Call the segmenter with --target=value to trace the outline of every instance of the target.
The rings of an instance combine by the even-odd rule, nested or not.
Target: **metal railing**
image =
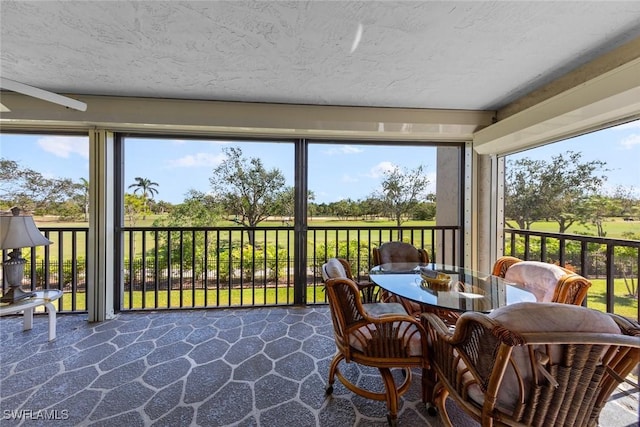
[[[356,276],[365,277],[371,265],[371,249],[386,241],[402,240],[427,250],[433,260],[456,259],[462,247],[459,227],[404,227],[318,226],[308,228],[306,235],[305,283],[295,285],[294,229],[290,227],[259,227],[249,230],[242,227],[164,227],[127,227],[122,229],[121,285],[116,296],[118,310],[142,310],[289,305],[294,304],[296,292],[302,292],[306,304],[322,304],[326,301],[319,267],[330,257],[339,257],[348,259]],[[640,241],[507,229],[505,233],[505,254],[567,266],[595,282],[587,297],[587,305],[605,311],[640,317],[638,306],[638,272],[640,265]],[[88,243],[88,228],[40,227],[45,235],[54,242],[51,246],[24,249],[23,254],[27,261],[23,287],[34,289],[61,289],[65,292],[59,303],[60,312],[87,312],[86,278]]]
[[[603,311],[640,319],[640,309],[638,303],[638,293],[640,262],[640,241],[554,233],[515,229],[505,229],[505,254],[528,260],[535,260],[557,264],[571,269],[590,280],[593,284],[588,293],[586,302],[587,306]]]
[[[296,269],[294,229],[290,227],[258,227],[254,228],[234,227],[127,227],[123,229],[124,249],[124,285],[119,306],[121,310],[131,310],[212,307],[245,307],[295,304],[295,292],[303,292],[305,304],[326,303],[320,271],[321,265],[330,257],[343,257],[353,264],[353,272],[359,276],[367,275],[370,265],[369,255],[373,247],[390,240],[402,240],[426,249],[435,257],[437,250],[455,252],[459,235],[457,227],[347,227],[309,227],[306,233],[307,258],[304,262],[305,283],[295,286],[294,274]]]
[[[22,249],[22,256],[27,260],[24,269],[23,289],[39,290],[46,289],[58,289],[63,290],[63,296],[56,302],[61,311],[68,312],[87,312],[87,304],[86,281],[88,242],[88,227],[40,227],[40,231],[53,243],[48,246],[42,246]],[[6,290],[8,285],[2,275],[2,290]],[[3,260],[7,257],[8,251],[2,251]]]

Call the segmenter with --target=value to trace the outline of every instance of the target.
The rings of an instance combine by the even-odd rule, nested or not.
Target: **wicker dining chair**
[[[592,283],[584,277],[566,268],[553,264],[536,261],[524,261],[518,258],[510,256],[502,256],[496,261],[491,274],[504,278],[505,280],[521,284],[534,293],[539,302],[554,302],[578,305],[582,304]]]
[[[372,256],[374,266],[390,263],[407,263],[414,262],[417,264],[425,264],[429,263],[429,254],[423,249],[414,247],[414,246],[408,243],[399,241],[393,241],[391,242],[386,242],[372,249]]]
[[[357,281],[353,275],[350,264],[346,259],[340,258],[330,258],[321,268],[322,277],[324,282],[332,278],[347,278],[354,281],[359,288],[363,303],[372,303],[381,301],[381,288],[372,282],[367,280],[363,280]]]
[[[386,242],[372,249],[372,258],[374,266],[397,263],[405,264],[406,263],[414,263],[417,265],[429,264],[429,257],[428,252],[423,249],[415,247],[409,243],[398,241]],[[423,305],[413,301],[408,300],[391,293],[383,291],[381,295],[382,300],[389,302],[397,302],[402,304],[407,312],[411,315],[417,317],[424,311]]]
[[[348,390],[369,399],[386,401],[388,411],[387,418],[391,426],[397,425],[397,415],[399,407],[399,399],[409,388],[412,377],[411,368],[422,368],[423,372],[428,369],[426,332],[418,320],[408,315],[402,306],[396,303],[378,303],[362,304],[357,284],[348,278],[336,278],[325,281],[334,329],[334,335],[337,351],[330,365],[328,378],[327,395],[332,394],[336,376]],[[373,367],[379,370],[384,386],[384,392],[366,389],[355,384],[341,373],[339,366],[342,361]],[[403,376],[401,384],[396,384],[391,368],[403,368]],[[423,402],[431,401],[431,395],[427,393],[422,380]],[[422,378],[427,378],[423,373]]]
[[[445,400],[449,395],[468,414],[484,426],[597,426],[601,410],[617,386],[634,368],[640,360],[640,324],[615,315],[567,304],[528,302],[503,307],[489,314],[470,312],[461,315],[453,332],[438,317],[430,313],[422,314],[422,321],[429,335],[431,366],[437,377],[434,393],[436,405],[445,425],[452,426],[445,407]]]

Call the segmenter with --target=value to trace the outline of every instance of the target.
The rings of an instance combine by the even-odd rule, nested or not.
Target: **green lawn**
[[[614,279],[614,303],[615,313],[633,319],[637,319],[638,315],[638,299],[628,296],[628,292],[623,279]],[[606,312],[606,279],[591,279],[592,285],[587,294],[587,306],[598,311]],[[636,284],[637,287],[637,279]]]
[[[282,288],[272,289],[258,288],[254,290],[250,288],[244,289],[225,289],[218,291],[210,289],[206,291],[206,305],[205,301],[205,291],[197,288],[194,293],[190,290],[182,291],[182,307],[203,307],[207,306],[222,307],[235,307],[257,305],[293,304],[293,289]],[[180,308],[180,290],[172,290],[169,294],[166,290],[158,292],[157,304],[159,308]],[[143,293],[138,291],[132,293],[133,300],[131,301],[129,293],[125,293],[123,304],[125,309],[142,309]],[[155,291],[146,291],[144,295],[146,307],[151,308],[155,307]]]
[[[266,305],[283,305],[292,304],[294,296],[292,288],[281,287],[277,289],[271,288],[266,289],[262,288],[252,289],[248,287],[244,289],[223,289],[218,291],[210,289],[205,292],[203,289],[196,289],[194,293],[190,290],[182,290],[182,307],[202,308],[207,306],[220,308],[243,307],[250,307],[253,303],[257,306]],[[125,292],[123,300],[124,310],[133,309],[142,309],[143,297],[145,301],[145,308],[155,308],[155,291],[136,291],[131,293]],[[173,290],[169,292],[165,291],[158,291],[157,305],[159,309],[166,308],[181,308],[181,290]],[[323,286],[308,286],[308,303],[324,302],[325,298]],[[63,297],[62,311],[68,311],[72,309],[70,295]],[[77,310],[81,311],[86,310],[84,303],[84,293],[79,292]],[[58,305],[59,310],[59,302],[54,302]]]
[[[254,305],[281,305],[293,302],[293,289],[279,288],[276,295],[275,288],[256,288],[254,292],[250,287],[242,290],[236,289],[231,290],[225,289],[219,291],[213,290],[206,290],[207,304],[205,304],[205,291],[201,289],[196,289],[195,293],[189,290],[182,291],[182,306],[200,308],[205,306],[226,308]],[[622,279],[617,279],[614,284],[615,290],[615,299],[614,304],[616,314],[636,320],[638,311],[638,300],[627,296],[627,290]],[[606,284],[604,279],[595,279],[587,297],[587,306],[596,310],[606,312],[605,288]],[[165,291],[158,292],[158,308],[180,308],[180,290],[173,290],[169,293]],[[137,291],[132,293],[132,301],[128,292],[124,294],[124,309],[142,309],[143,292]],[[323,286],[308,286],[307,290],[309,303],[326,301]],[[146,301],[146,308],[155,308],[155,291],[147,291],[143,294]],[[71,310],[71,298],[64,298],[63,310],[67,311]],[[78,293],[78,299],[83,300],[83,293]],[[79,305],[77,310],[85,310],[84,306]],[[171,304],[168,303],[170,297]]]
[[[367,227],[395,227],[395,221],[383,220],[384,219],[367,221],[363,220],[342,220],[327,218],[311,218],[308,223],[309,226],[319,226],[338,227],[351,226],[356,227],[360,226]],[[640,234],[640,221],[625,221],[621,218],[610,218],[604,222],[604,229],[606,233],[606,237],[615,238],[622,238],[623,233],[628,232]],[[35,217],[36,224],[40,227],[88,227],[88,223],[80,221],[70,222],[61,222]],[[531,227],[531,230],[558,233],[558,224],[555,222],[534,222]],[[592,226],[586,226],[579,224],[574,224],[569,228],[568,233],[582,234],[584,233],[595,235],[597,230]],[[145,227],[152,226],[155,220],[162,218],[162,215],[150,215],[144,220],[137,220],[135,226]],[[426,226],[435,225],[435,221],[405,221],[402,226],[409,227]],[[282,226],[282,221],[275,219],[261,222],[257,227],[273,227]],[[221,221],[213,226],[221,227],[236,227],[239,225],[231,221]],[[517,224],[507,221],[508,224],[515,226]]]
[[[625,221],[621,218],[611,218],[604,222],[603,226],[607,238],[624,238],[623,233],[633,233],[640,236],[640,221]],[[534,222],[531,226],[531,230],[555,233],[558,233],[558,224],[555,222]],[[578,224],[574,224],[569,229],[567,233],[572,234],[586,234],[595,236],[597,232],[593,226],[589,227]],[[516,224],[513,222],[508,222],[516,228],[517,228]]]
[[[276,304],[275,290],[256,289],[254,297],[252,289],[246,289],[241,292],[236,290],[231,291],[223,290],[218,293],[214,291],[207,291],[207,305],[238,306],[251,303],[253,297],[258,305]],[[622,279],[616,279],[615,284],[615,305],[617,313],[629,317],[636,318],[638,303],[636,299],[625,296],[628,292]],[[396,224],[392,221],[335,220],[324,218],[319,218],[309,222],[310,226],[342,227],[346,226],[363,227],[392,227]],[[632,221],[626,222],[621,219],[612,219],[603,224],[609,238],[623,238],[622,234],[626,232],[640,234],[640,221]],[[601,311],[606,311],[605,294],[605,279],[595,279],[588,295],[588,306]],[[197,290],[195,294],[184,292],[182,306],[205,307],[203,290]],[[40,221],[36,218],[38,225],[44,227],[88,227],[87,222],[62,222]],[[537,222],[532,225],[532,231],[558,232],[557,224],[553,222]],[[270,230],[263,234],[258,232],[256,236],[258,241],[270,243],[275,241],[276,231]],[[347,231],[327,232],[327,241],[347,240]],[[278,289],[277,303],[287,302],[287,292],[289,292],[289,301],[293,301],[292,290]],[[71,256],[72,240],[65,236],[62,247],[65,258]],[[434,221],[407,221],[403,226],[414,227],[434,225]],[[581,225],[574,225],[569,229],[569,233],[582,233],[587,232],[593,234],[593,230]],[[179,291],[171,291],[171,307],[178,307],[180,303]],[[159,294],[158,306],[167,308],[169,295],[165,292]],[[142,294],[138,292],[133,294],[133,307],[137,308],[142,307]],[[283,230],[278,232],[279,245],[286,246],[287,232]],[[261,227],[274,227],[282,225],[281,220],[261,222]],[[149,216],[145,221],[139,220],[137,226],[151,226],[156,217]],[[147,306],[155,306],[153,292],[147,292],[145,297]],[[371,235],[371,241],[390,239],[386,232],[381,235],[377,233]],[[55,259],[58,252],[58,241],[50,246],[50,256]],[[309,255],[313,254],[315,249],[312,232],[310,230],[309,241]],[[324,243],[325,232],[317,232],[317,245]],[[359,236],[363,243],[368,241],[370,235],[364,231]],[[137,235],[135,245],[138,251],[141,247],[141,236]],[[218,226],[238,226],[230,221],[218,224]],[[348,233],[350,240],[357,238],[357,234],[352,231]],[[70,298],[66,298],[64,309],[70,309]],[[84,248],[84,242],[81,238],[78,242],[78,248]],[[152,248],[152,241],[147,239],[147,249]],[[233,240],[239,241],[239,233],[234,233]],[[128,293],[125,297],[125,307],[129,306]],[[316,301],[324,301],[324,295],[316,297]],[[38,256],[42,257],[42,248],[37,248]],[[289,240],[289,248],[293,250],[293,242]],[[422,244],[418,235],[415,244]],[[425,235],[425,240],[430,240],[430,235]],[[79,311],[86,308],[78,306]]]

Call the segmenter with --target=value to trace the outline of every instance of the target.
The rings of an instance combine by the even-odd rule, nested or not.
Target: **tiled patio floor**
[[[387,426],[385,403],[368,400],[352,394],[336,380],[333,396],[328,398],[324,394],[329,363],[335,351],[332,326],[328,308],[321,306],[306,308],[264,308],[240,310],[208,310],[119,314],[116,319],[101,323],[89,324],[84,315],[58,315],[57,340],[48,343],[46,317],[36,316],[33,330],[22,332],[22,317],[7,317],[0,319],[0,426],[58,425],[63,426],[259,426],[263,427],[286,426]],[[440,419],[428,416],[420,399],[420,373],[416,371],[412,387],[402,399],[399,417],[399,426],[441,426]],[[617,427],[637,425],[637,392],[629,408],[627,395],[622,407],[618,402],[610,402],[603,416],[602,426]],[[376,371],[360,370],[351,365],[345,371],[381,388]],[[449,401],[450,413],[456,426],[476,426]]]

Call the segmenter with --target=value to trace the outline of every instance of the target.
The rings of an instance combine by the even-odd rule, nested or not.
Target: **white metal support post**
[[[478,216],[478,196],[477,198],[478,189],[474,182],[477,182],[477,155],[474,151],[472,142],[466,142],[464,148],[464,179],[463,226],[465,250],[464,251],[464,265],[468,268],[477,269]]]
[[[94,130],[89,132],[90,150],[90,216],[89,221],[87,286],[88,300],[88,321],[93,322],[98,322],[114,318],[113,300],[114,287],[114,191],[111,179],[114,170],[114,134],[105,130]]]
[[[505,199],[505,156],[500,156],[492,155],[492,179],[493,181],[491,199],[491,205],[494,212],[491,214],[491,236],[495,236],[491,250],[492,257],[490,261],[492,265],[498,257],[504,254],[504,235],[505,217],[504,213]]]

